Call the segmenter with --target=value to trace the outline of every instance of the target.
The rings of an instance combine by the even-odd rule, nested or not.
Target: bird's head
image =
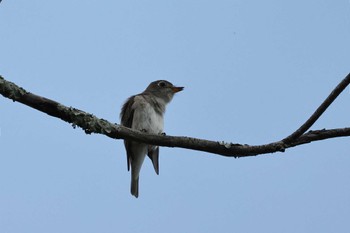
[[[147,93],[149,93],[163,100],[167,103],[169,103],[173,97],[175,93],[182,91],[185,88],[183,87],[174,86],[171,82],[164,80],[158,80],[149,84],[149,85],[144,92]]]

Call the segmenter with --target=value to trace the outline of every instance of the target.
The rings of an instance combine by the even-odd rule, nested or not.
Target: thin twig
[[[324,101],[316,110],[306,122],[302,125],[297,130],[287,137],[282,140],[283,142],[287,144],[292,142],[295,140],[307,131],[318,119],[333,102],[345,88],[349,85],[350,81],[350,72],[334,89],[330,94]]]

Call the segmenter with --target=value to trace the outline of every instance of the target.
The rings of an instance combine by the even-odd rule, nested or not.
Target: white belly
[[[133,119],[132,128],[139,130],[146,130],[146,132],[154,134],[159,134],[163,132],[164,121],[163,120],[163,116],[157,113],[147,102],[142,102],[141,106],[137,106],[134,111],[134,115]]]

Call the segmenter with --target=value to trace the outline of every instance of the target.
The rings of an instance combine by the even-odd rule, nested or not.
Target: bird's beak
[[[185,87],[178,87],[174,86],[171,88],[174,94],[175,93],[182,91],[184,88]]]

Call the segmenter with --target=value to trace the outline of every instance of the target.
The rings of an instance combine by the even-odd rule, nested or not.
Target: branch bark
[[[78,109],[72,107],[68,107],[50,99],[33,94],[27,91],[13,83],[6,80],[0,76],[0,94],[7,98],[21,103],[48,114],[48,115],[59,118],[73,125],[73,127],[79,126],[88,134],[95,133],[102,134],[115,139],[129,139],[142,142],[149,144],[170,147],[177,147],[207,152],[230,157],[243,157],[278,152],[283,152],[289,148],[316,141],[339,137],[350,136],[350,127],[343,128],[315,130],[306,132],[317,120],[339,95],[350,83],[350,74],[348,74],[338,85],[312,115],[303,125],[290,135],[282,140],[262,145],[250,145],[219,141],[211,141],[203,139],[188,137],[166,136],[149,134],[128,128],[122,126],[118,124],[114,124]]]

